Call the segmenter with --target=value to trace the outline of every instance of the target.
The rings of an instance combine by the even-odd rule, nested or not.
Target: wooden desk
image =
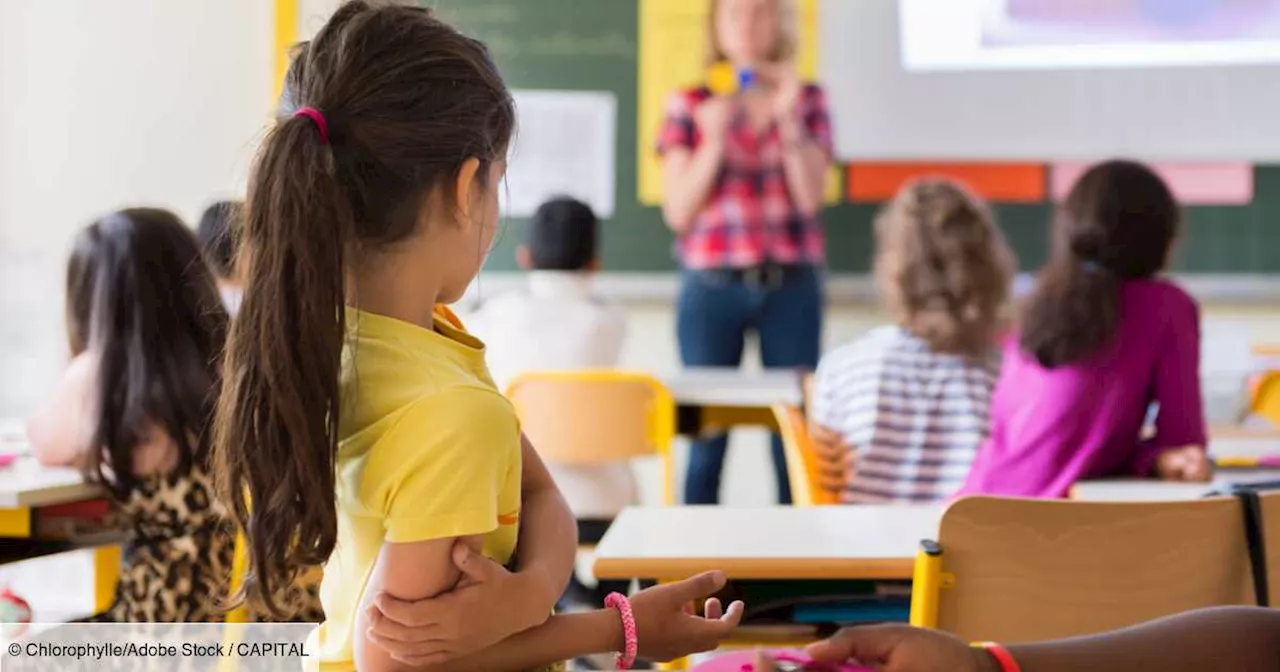
[[[722,431],[737,425],[753,425],[776,429],[771,407],[779,403],[799,406],[802,402],[801,374],[793,370],[770,370],[753,372],[727,368],[691,368],[663,379],[677,403],[677,424],[680,433],[694,435]]]
[[[28,539],[33,535],[35,508],[97,499],[103,495],[101,487],[87,482],[80,470],[69,468],[53,468],[41,466],[31,455],[25,455],[9,466],[0,468],[0,537],[15,539]],[[104,611],[112,604],[119,577],[122,553],[120,544],[113,539],[104,541],[99,545],[66,552],[78,558],[77,562],[88,563],[92,594],[82,601],[94,609],[87,614],[74,611],[69,616],[81,616]],[[45,613],[40,617],[56,620],[68,616],[55,607],[51,613]],[[22,562],[44,564],[43,558],[33,558]],[[27,554],[38,555],[41,551],[31,550]]]
[[[1188,483],[1161,481],[1156,479],[1104,479],[1080,482],[1074,485],[1071,492],[1071,499],[1087,501],[1177,501],[1201,498],[1216,490],[1222,490],[1234,484],[1280,480],[1280,470],[1259,470],[1219,471],[1212,483]]]
[[[921,539],[936,538],[943,505],[921,506],[852,506],[805,508],[785,507],[759,508],[700,507],[628,508],[617,518],[597,548],[593,572],[601,579],[683,579],[708,570],[722,570],[732,579],[774,580],[910,579]]]
[[[29,508],[82,501],[99,497],[103,494],[100,487],[86,481],[81,471],[73,468],[41,466],[32,456],[23,456],[10,466],[0,468],[0,509]]]

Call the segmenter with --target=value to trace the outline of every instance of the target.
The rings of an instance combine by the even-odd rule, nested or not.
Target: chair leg
[[[910,624],[917,627],[930,628],[937,628],[939,595],[942,585],[942,548],[935,541],[923,540],[917,554],[913,576],[911,597]]]
[[[94,573],[94,614],[100,614],[108,610],[114,605],[117,586],[120,576],[122,557],[121,547],[117,545],[98,547],[93,551]]]

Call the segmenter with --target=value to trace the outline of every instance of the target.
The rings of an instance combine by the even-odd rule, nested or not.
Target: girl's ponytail
[[[1124,280],[1150,278],[1164,269],[1178,228],[1180,213],[1176,200],[1163,180],[1146,166],[1135,162],[1115,160],[1095,165],[1080,178],[1055,216],[1053,247],[1050,262],[1038,277],[1037,287],[1022,310],[1020,348],[1048,369],[1076,362],[1101,350],[1113,338],[1121,318],[1121,291]]]
[[[234,517],[250,538],[253,572],[246,585],[274,609],[273,597],[303,567],[324,563],[335,544],[337,532],[334,464],[338,437],[340,357],[344,339],[344,255],[353,227],[349,206],[334,177],[333,156],[312,119],[295,117],[283,120],[269,135],[260,153],[248,196],[241,262],[246,280],[245,297],[228,341],[223,399],[216,422],[216,468],[225,501],[230,502]]]

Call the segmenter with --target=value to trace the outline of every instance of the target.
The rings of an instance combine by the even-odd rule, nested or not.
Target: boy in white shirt
[[[542,205],[529,223],[525,242],[517,251],[518,265],[529,271],[527,289],[487,299],[466,321],[468,329],[486,344],[489,369],[499,389],[505,389],[521,372],[610,368],[618,365],[626,334],[626,315],[620,306],[609,304],[594,294],[593,279],[600,266],[597,254],[598,220],[588,205],[569,198],[557,198]],[[558,464],[548,461],[547,466],[579,523],[581,541],[594,543],[623,508],[638,502],[638,488],[630,466],[624,463],[586,466]]]

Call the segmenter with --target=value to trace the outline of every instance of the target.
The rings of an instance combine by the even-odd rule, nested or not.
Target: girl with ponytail
[[[1155,476],[1172,480],[1208,480],[1211,472],[1204,451],[1206,436],[1199,377],[1199,318],[1197,305],[1185,291],[1158,276],[1166,266],[1179,226],[1180,210],[1167,185],[1148,167],[1131,161],[1109,161],[1091,168],[1073,188],[1054,219],[1052,255],[1022,313],[1019,335],[1005,345],[1002,371],[992,403],[992,435],[982,447],[962,493],[1064,498],[1075,481],[1117,475]],[[1143,436],[1143,423],[1152,404],[1159,405],[1154,435]]]
[[[267,602],[305,569],[324,564],[319,655],[326,669],[527,670],[584,654],[620,651],[625,665],[637,654],[661,660],[715,647],[742,614],[709,600],[706,618],[684,614],[683,604],[718,590],[724,577],[712,574],[611,600],[614,609],[549,617],[571,571],[576,543],[573,519],[537,455],[522,438],[513,408],[495,389],[485,366],[483,346],[439,306],[456,301],[477,274],[498,227],[498,193],[515,124],[514,103],[484,46],[436,19],[426,8],[355,1],[343,5],[310,43],[296,51],[278,123],[263,143],[251,178],[240,258],[246,294],[229,337],[214,439],[214,466],[221,495],[247,538],[251,556],[247,595]]]

